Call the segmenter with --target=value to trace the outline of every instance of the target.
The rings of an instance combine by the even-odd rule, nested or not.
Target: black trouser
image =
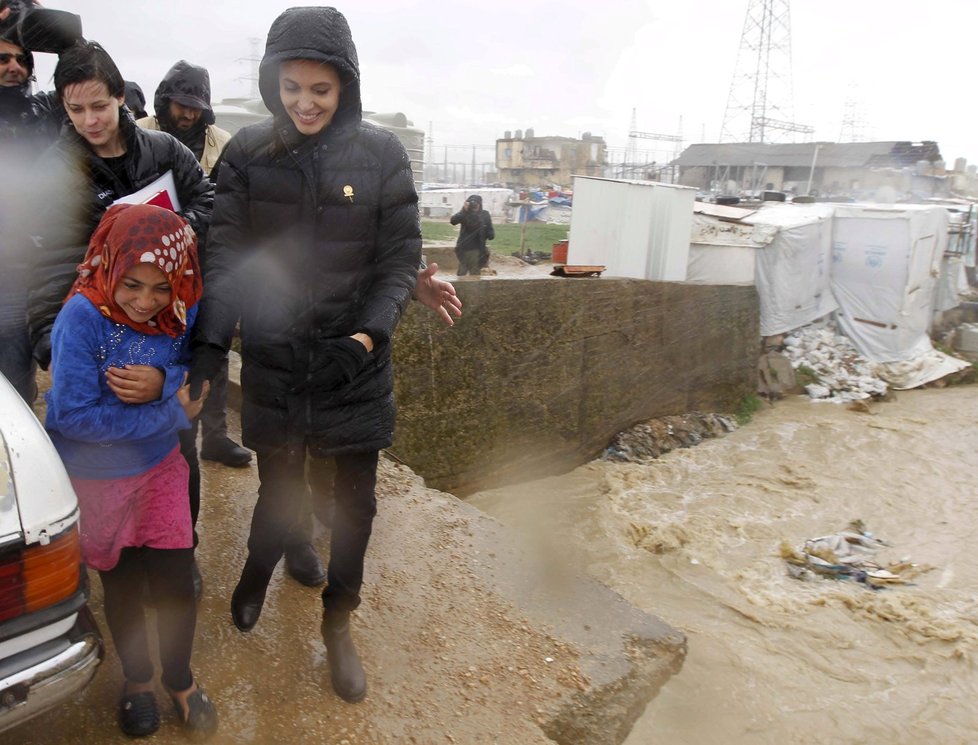
[[[198,538],[195,528],[199,517],[201,494],[201,476],[200,467],[196,445],[196,422],[191,429],[182,430],[178,433],[181,453],[187,462],[189,469],[189,479],[188,488],[193,535],[193,544],[196,549]]]
[[[467,249],[456,251],[457,256],[459,260],[459,266],[456,274],[461,277],[467,274],[476,275],[480,275],[481,257],[480,249],[477,248],[473,249]]]
[[[378,451],[335,456],[335,476],[328,459],[307,457],[307,447],[300,445],[258,449],[259,496],[254,510],[248,544],[249,558],[270,574],[283,555],[289,537],[308,513],[305,503],[310,488],[314,505],[333,494],[335,501],[326,587],[323,592],[323,604],[326,611],[350,611],[359,605],[365,555],[376,510],[375,489]]]
[[[199,419],[194,421],[191,428],[179,432],[180,450],[189,466],[189,480],[188,487],[193,533],[193,544],[195,548],[198,544],[198,536],[195,528],[199,517],[201,494],[201,474],[196,441],[199,422],[205,439],[216,436],[225,437],[227,433],[226,416],[226,403],[228,383],[228,365],[226,356],[224,364],[211,384],[210,392],[205,402]]]
[[[184,691],[194,683],[190,663],[196,620],[196,607],[191,571],[193,549],[157,549],[143,547],[122,549],[118,564],[111,570],[99,572],[104,592],[104,606],[107,623],[121,662],[126,681],[145,683],[153,680],[154,670],[150,654],[146,621],[143,603],[145,583],[157,610],[157,631],[163,684],[172,691]]]
[[[296,522],[285,541],[286,549],[313,542],[317,533],[317,524],[327,530],[332,528],[335,502],[334,495],[336,468],[334,459],[330,458],[317,462],[316,471],[316,496],[314,500],[311,493],[307,493]]]
[[[228,358],[226,354],[224,360],[215,377],[210,382],[209,394],[204,403],[198,420],[204,442],[216,438],[223,438],[227,436],[226,412],[228,388]],[[195,423],[195,433],[197,428]]]

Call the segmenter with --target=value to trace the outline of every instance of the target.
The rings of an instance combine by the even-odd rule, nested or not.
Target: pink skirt
[[[107,480],[71,479],[79,503],[81,552],[84,563],[97,570],[111,570],[117,563],[122,549],[128,547],[148,547],[162,549],[192,549],[193,541],[188,488],[190,467],[176,446],[158,465],[137,476]]]

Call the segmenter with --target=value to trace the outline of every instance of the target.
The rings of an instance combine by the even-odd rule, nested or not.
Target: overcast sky
[[[371,0],[335,5],[348,17],[359,52],[365,110],[401,112],[433,137],[437,154],[443,145],[490,145],[507,130],[533,128],[536,135],[578,136],[585,131],[604,136],[610,147],[625,149],[634,108],[638,131],[670,134],[681,132],[686,143],[718,140],[749,0],[564,0],[560,2],[508,2]],[[947,163],[961,156],[978,163],[973,44],[978,22],[976,0],[934,0],[913,4],[879,0],[795,0],[791,13],[795,121],[816,127],[815,139],[833,141],[840,136],[847,98],[856,101],[850,111],[861,124],[865,139],[936,140]],[[150,102],[162,74],[180,58],[210,69],[214,100],[250,94],[250,38],[263,40],[273,19],[294,2],[261,0],[44,0],[45,6],[80,13],[86,37],[99,41],[116,60],[125,77],[141,84]],[[54,57],[39,54],[38,79],[50,89]],[[645,140],[642,149],[674,146]]]

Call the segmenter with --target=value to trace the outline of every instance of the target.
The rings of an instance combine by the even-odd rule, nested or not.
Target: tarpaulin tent
[[[832,207],[824,204],[801,204],[769,203],[754,209],[697,204],[692,231],[687,281],[713,284],[752,283],[757,286],[760,304],[761,336],[781,334],[804,325],[833,311],[837,306],[829,288]]]
[[[927,332],[931,322],[935,288],[947,239],[948,216],[944,208],[936,206],[908,205],[854,205],[837,205],[834,223],[832,250],[832,288],[840,307],[838,315],[841,327],[867,357],[880,363],[906,360],[931,347]]]
[[[832,259],[832,290],[840,307],[837,313],[838,324],[864,356],[885,366],[881,376],[896,387],[911,388],[968,366],[963,362],[934,351],[928,333],[932,319],[941,264],[948,239],[948,212],[941,206],[907,205],[852,205],[836,205],[833,223]]]
[[[574,176],[574,205],[569,240],[567,265],[605,266],[605,276],[625,277],[666,281],[685,281],[688,261],[690,227],[695,193],[693,188],[648,181]]]

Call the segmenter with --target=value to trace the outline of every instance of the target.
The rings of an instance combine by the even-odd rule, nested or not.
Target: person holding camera
[[[494,239],[494,230],[489,212],[483,209],[481,196],[471,195],[466,199],[462,209],[450,218],[451,225],[461,225],[455,251],[459,264],[457,273],[459,277],[467,275],[480,276],[482,268],[489,265],[489,251],[485,241]]]
[[[66,114],[55,93],[34,92],[34,51],[58,53],[80,30],[80,21],[74,16],[56,11],[41,11],[29,2],[0,0],[0,155],[4,176],[0,185],[0,203],[4,206],[0,219],[0,371],[28,403],[32,405],[37,396],[36,375],[26,318],[27,292],[32,245],[24,230],[25,217],[36,208],[34,191],[29,185],[38,174],[35,164],[40,154],[57,139]]]

